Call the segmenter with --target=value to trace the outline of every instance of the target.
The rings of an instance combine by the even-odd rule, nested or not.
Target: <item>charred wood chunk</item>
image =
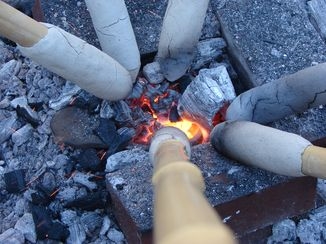
[[[74,159],[79,165],[82,169],[88,171],[88,170],[93,171],[97,171],[101,169],[101,161],[99,158],[95,149],[86,149],[86,150],[82,152]]]
[[[4,153],[3,155],[3,151],[0,147],[0,160],[5,160]]]
[[[213,124],[213,119],[216,113],[218,113],[223,106],[227,103],[231,102],[235,97],[235,92],[233,86],[226,69],[224,66],[218,66],[220,67],[209,69],[202,69],[196,77],[186,89],[179,100],[178,111],[181,117],[197,122],[201,124],[207,128],[211,128]]]
[[[34,127],[37,127],[40,123],[40,122],[35,112],[25,107],[22,107],[18,105],[16,109],[17,115],[25,121],[29,123]]]
[[[101,103],[101,99],[83,90],[82,91],[82,92],[78,94],[73,103],[73,105],[82,109],[84,109],[88,111],[88,113],[93,114],[99,112],[98,110],[99,106]]]
[[[113,120],[106,119],[100,118],[100,122],[98,127],[94,130],[94,132],[105,144],[109,146],[110,144],[116,140],[118,136],[117,129]]]
[[[31,194],[32,199],[32,203],[38,205],[47,205],[54,199],[58,192],[50,190],[39,184],[39,185],[36,186],[36,189],[37,191]]]
[[[49,239],[61,241],[65,241],[69,235],[69,232],[67,228],[61,223],[57,221],[52,221],[51,211],[42,206],[32,205],[31,204],[31,208],[34,222],[38,239]]]
[[[10,193],[16,193],[20,192],[26,188],[25,173],[26,170],[24,169],[18,169],[20,170],[15,170],[4,174],[4,178],[6,186],[6,190]]]
[[[169,115],[169,121],[174,122],[180,121],[181,119],[178,113],[177,106],[176,104],[173,104],[170,110]]]
[[[67,203],[65,206],[65,207],[70,208],[76,208],[88,211],[91,211],[97,209],[104,209],[106,206],[106,196],[100,192],[93,192],[95,193],[91,193],[85,196],[72,201]]]

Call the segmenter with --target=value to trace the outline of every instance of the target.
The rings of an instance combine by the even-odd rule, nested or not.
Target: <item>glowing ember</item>
[[[189,120],[183,119],[179,121],[173,122],[170,121],[169,118],[170,111],[158,113],[155,112],[151,105],[151,101],[148,97],[142,96],[139,102],[138,106],[140,106],[143,111],[147,112],[151,115],[153,119],[146,124],[140,125],[133,141],[140,144],[147,144],[150,140],[154,133],[159,129],[166,126],[172,126],[177,128],[183,131],[187,136],[191,142],[202,143],[208,139],[209,133],[206,129],[197,123]],[[162,99],[166,98],[168,95],[166,92],[165,94],[157,96],[152,101],[157,104]],[[134,100],[133,102],[133,106],[137,106]]]

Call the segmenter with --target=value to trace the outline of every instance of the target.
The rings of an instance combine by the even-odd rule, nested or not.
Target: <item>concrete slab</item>
[[[229,53],[233,58],[234,63],[247,87],[250,88],[280,77],[284,75],[294,73],[315,63],[326,62],[326,47],[325,43],[311,23],[308,15],[306,1],[299,1],[293,0],[285,1],[273,0],[269,1],[261,0],[229,0],[218,6],[215,1],[212,2],[213,8],[218,16],[227,42],[229,47]]]

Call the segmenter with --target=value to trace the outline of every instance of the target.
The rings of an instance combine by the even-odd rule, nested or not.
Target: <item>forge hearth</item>
[[[256,169],[247,167],[226,159],[220,155],[208,144],[202,144],[192,148],[193,153],[192,160],[202,171],[206,182],[206,195],[211,203],[216,209],[220,215],[240,239],[246,235],[259,229],[286,218],[302,214],[315,206],[315,195],[316,179],[308,177],[300,178],[294,178],[284,177]],[[124,151],[124,157],[128,157],[129,152],[133,155],[133,159],[120,170],[107,174],[107,185],[112,198],[116,216],[129,243],[151,243],[152,217],[152,191],[151,178],[152,166],[149,162],[148,153],[143,150]],[[301,192],[304,187],[305,191]]]
[[[214,150],[210,144],[202,144],[193,147],[192,161],[199,166],[203,173],[206,183],[206,195],[211,203],[240,240],[251,240],[255,238],[260,238],[259,234],[263,233],[264,238],[270,233],[269,225],[284,219],[300,215],[315,207],[316,203],[316,179],[310,177],[294,178],[281,176],[247,166],[241,165],[222,156]],[[107,187],[112,198],[116,216],[129,243],[151,243],[152,219],[152,187],[151,178],[152,166],[149,162],[148,152],[142,148],[136,147],[130,150],[124,151],[110,157],[107,162],[106,175]],[[273,123],[269,126],[302,135],[308,140],[315,141],[317,145],[322,146],[326,132],[324,127],[320,127],[320,122],[326,119],[323,108],[308,111],[299,117],[291,116]],[[304,194],[301,189],[305,189]]]
[[[235,95],[233,90],[223,89],[224,81],[231,80],[237,95],[243,94],[245,90],[326,61],[325,35],[321,24],[311,25],[310,19],[318,19],[325,0],[298,1],[254,0],[210,1],[197,55],[186,74],[174,83],[167,82],[157,64],[153,60],[167,0],[145,1],[126,0],[144,65],[129,97],[116,102],[104,101],[86,92],[79,87],[50,72],[28,59],[22,57],[16,48],[0,42],[0,181],[0,216],[3,220],[0,226],[0,240],[17,240],[21,243],[49,237],[69,243],[105,243],[109,242],[152,243],[152,166],[149,162],[148,153],[149,138],[154,131],[166,125],[157,120],[162,118],[169,122],[178,122],[186,118],[198,121],[209,131],[215,124],[225,119],[225,111]],[[325,203],[316,196],[316,180],[319,195],[326,198],[325,181],[309,177],[293,178],[277,175],[232,161],[220,155],[205,139],[200,127],[192,123],[189,127],[193,136],[192,160],[202,170],[207,186],[205,193],[225,223],[231,227],[240,241],[244,243],[266,243],[273,224],[274,235],[269,238],[269,242],[281,242],[287,239],[280,235],[285,227],[292,226],[293,242],[313,243],[316,236],[323,241],[325,206],[307,214],[310,210]],[[56,25],[98,47],[98,42],[84,1],[70,0],[42,1],[45,21]],[[321,106],[272,122],[268,126],[298,134],[317,145],[326,147],[326,106]],[[218,70],[220,74],[216,76],[209,73]],[[212,81],[222,81],[218,86]],[[57,229],[56,233],[51,232],[52,227]],[[288,218],[295,217],[295,222]]]

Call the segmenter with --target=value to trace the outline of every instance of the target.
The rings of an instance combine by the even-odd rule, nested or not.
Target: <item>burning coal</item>
[[[176,127],[184,132],[192,143],[202,143],[207,140],[209,135],[209,131],[198,123],[194,121],[188,119],[184,119],[179,116],[177,109],[178,101],[181,95],[177,90],[179,88],[176,86],[172,86],[162,93],[158,93],[151,94],[151,92],[146,92],[138,99],[133,99],[129,100],[131,108],[139,107],[148,115],[148,120],[140,124],[137,129],[136,135],[133,140],[134,143],[144,144],[148,144],[154,133],[159,129],[163,127],[170,126]]]

